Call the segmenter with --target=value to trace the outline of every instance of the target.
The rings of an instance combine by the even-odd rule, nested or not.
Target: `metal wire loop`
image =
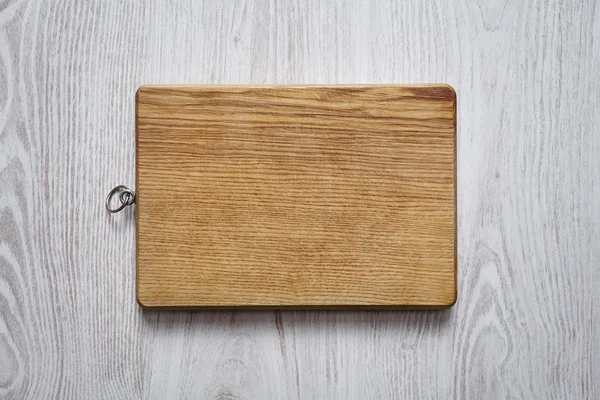
[[[135,203],[135,193],[124,185],[119,185],[111,190],[108,195],[106,199],[105,205],[107,210],[112,213],[116,213],[122,210],[127,206],[131,205]],[[118,193],[118,197],[121,204],[115,208],[110,208],[110,202],[113,196],[114,196]]]

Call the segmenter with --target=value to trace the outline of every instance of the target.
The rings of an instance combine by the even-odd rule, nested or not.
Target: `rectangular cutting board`
[[[448,85],[377,86],[367,85],[333,86],[148,86],[141,86],[136,95],[137,213],[137,300],[142,306],[159,308],[290,307],[389,307],[442,308],[452,306],[456,297],[456,96]]]

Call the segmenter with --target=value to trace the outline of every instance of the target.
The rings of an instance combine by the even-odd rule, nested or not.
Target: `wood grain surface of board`
[[[149,86],[139,88],[136,99],[137,165],[137,299],[146,307],[403,307],[449,307],[456,297],[456,95],[448,85],[374,86]]]

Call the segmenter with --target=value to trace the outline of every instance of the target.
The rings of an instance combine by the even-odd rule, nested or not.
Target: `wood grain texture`
[[[283,307],[319,307],[371,306],[449,307],[456,299],[456,99],[454,90],[446,85],[422,86],[209,86],[142,86],[136,94],[137,177],[136,181],[137,299],[145,307]]]
[[[600,391],[600,223],[600,4],[595,1],[383,1],[195,1],[184,4],[162,0],[142,4],[123,1],[8,1],[0,2],[0,399],[24,399],[305,398],[348,399],[447,398],[595,399]],[[447,82],[457,90],[458,168],[458,302],[445,312],[401,311],[143,312],[135,301],[135,209],[109,216],[103,207],[104,195],[117,184],[135,185],[134,93],[141,84],[281,84],[416,83]]]

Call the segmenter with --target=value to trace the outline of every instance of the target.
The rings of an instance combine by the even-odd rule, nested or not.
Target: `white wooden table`
[[[600,14],[599,1],[489,1],[253,2],[79,1],[9,1],[0,2],[0,399],[92,399],[237,398],[252,399],[541,398],[597,398],[600,394]],[[458,93],[459,292],[457,305],[445,312],[369,311],[143,312],[135,302],[134,210],[109,216],[103,204],[106,193],[117,184],[134,185],[134,92],[143,83],[289,84],[294,83],[406,83],[447,81]]]

